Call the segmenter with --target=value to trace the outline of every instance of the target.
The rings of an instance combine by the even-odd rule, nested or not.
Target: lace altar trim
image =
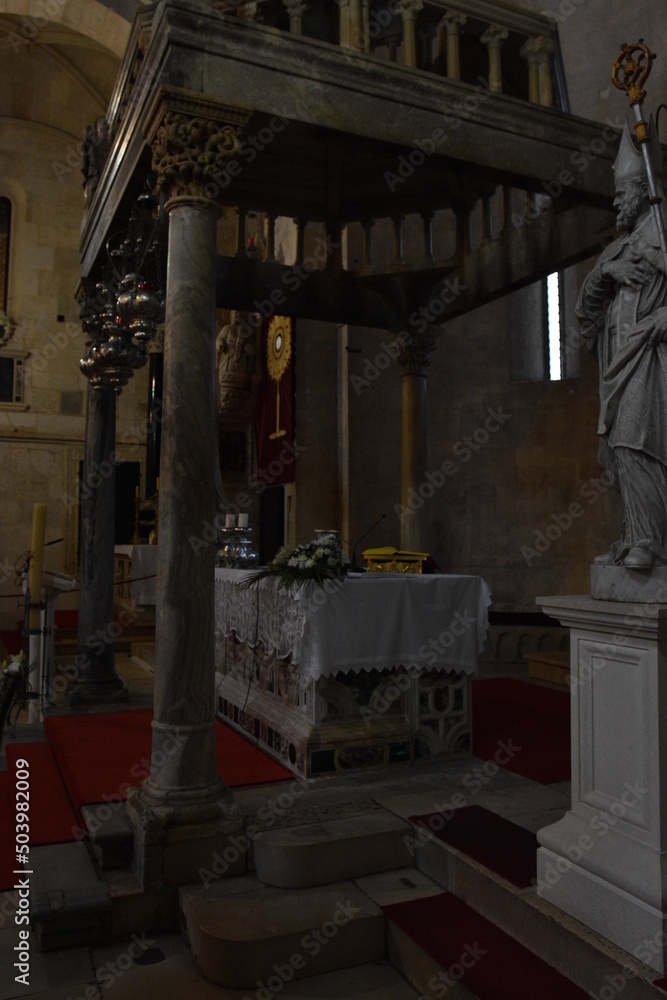
[[[249,590],[242,590],[231,580],[215,578],[215,610],[216,634],[228,637],[234,632],[238,640],[246,643],[253,649],[260,641],[268,654],[274,652],[280,658],[291,656],[294,663],[301,663],[307,609],[306,605],[294,601],[286,591],[278,591],[276,580],[261,581]]]

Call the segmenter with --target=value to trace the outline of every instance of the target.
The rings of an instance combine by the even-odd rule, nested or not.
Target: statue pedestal
[[[608,601],[645,604],[667,604],[667,566],[653,567],[650,571],[642,570],[633,570],[621,565],[592,565],[591,570],[591,596],[598,601]]]
[[[619,603],[575,596],[537,598],[543,611],[571,629],[571,697],[572,807],[561,821],[538,831],[538,893],[544,898],[663,974],[667,967],[667,675],[667,605]]]

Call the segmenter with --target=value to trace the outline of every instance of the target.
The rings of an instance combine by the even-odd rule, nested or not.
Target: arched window
[[[6,313],[8,301],[8,286],[11,219],[11,203],[7,197],[0,197],[0,310]]]

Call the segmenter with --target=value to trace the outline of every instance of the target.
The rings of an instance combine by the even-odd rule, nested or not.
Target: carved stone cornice
[[[145,132],[146,139],[153,151],[152,168],[157,175],[156,191],[165,191],[168,199],[187,198],[216,202],[218,193],[226,188],[226,183],[218,183],[218,178],[224,178],[225,163],[241,150],[240,134],[250,117],[252,111],[223,104],[174,88],[165,88],[160,93],[151,112]]]
[[[391,336],[394,356],[403,370],[402,375],[425,375],[437,342],[437,335],[434,330],[428,329],[423,333],[409,332],[402,332]]]

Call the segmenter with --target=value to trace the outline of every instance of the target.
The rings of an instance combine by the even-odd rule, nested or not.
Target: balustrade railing
[[[335,226],[322,220],[299,217],[292,220],[258,208],[250,210],[244,206],[225,210],[236,214],[235,235],[222,251],[225,256],[246,256],[270,262],[278,262],[276,248],[279,241],[284,252],[280,254],[280,262],[291,266],[304,267],[307,273],[317,270],[333,272],[350,271],[362,274],[387,273],[459,266],[467,255],[475,252],[507,234],[511,230],[517,230],[553,213],[550,197],[505,185],[489,183],[478,185],[477,191],[457,200],[449,199],[420,212],[337,221]]]
[[[494,94],[504,93],[537,105],[568,110],[556,30],[547,17],[522,10],[497,0],[368,0],[213,0],[211,5],[218,11],[295,34],[312,38],[476,86],[480,84]]]

